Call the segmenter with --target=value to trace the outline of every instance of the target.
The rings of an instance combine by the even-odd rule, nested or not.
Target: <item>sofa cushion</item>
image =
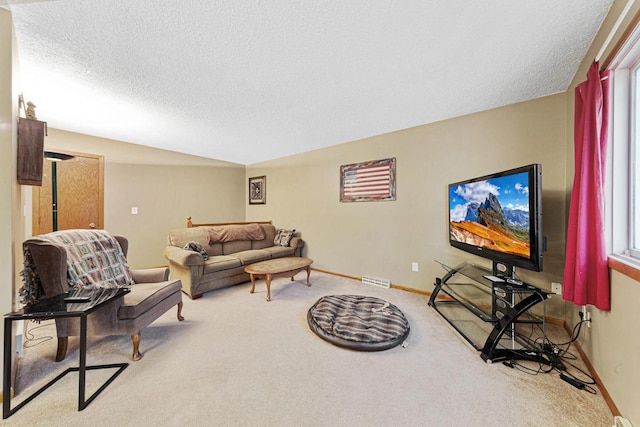
[[[222,243],[223,255],[230,255],[239,252],[251,249],[251,243],[250,239],[245,241],[238,241],[226,242]]]
[[[174,246],[180,248],[184,248],[188,243],[193,242],[199,243],[206,252],[208,256],[221,255],[222,253],[222,243],[217,243],[209,244],[208,230],[207,227],[195,227],[193,228],[175,229],[170,231],[168,237],[168,246]]]
[[[204,247],[205,250],[209,256],[220,255],[224,254],[223,253],[223,248],[222,243],[211,243]]]
[[[242,265],[240,259],[234,256],[219,255],[210,257],[205,263],[204,266],[204,274],[230,269],[235,267],[239,267]]]
[[[257,250],[250,250],[238,252],[232,255],[240,259],[242,265],[246,265],[260,261],[264,260],[271,259],[271,254],[268,250],[262,249]]]
[[[271,258],[278,258],[290,256],[294,256],[296,248],[292,247],[278,246],[273,246],[271,247],[263,249],[271,254]]]
[[[260,224],[264,232],[265,239],[260,240],[256,240],[252,241],[252,249],[261,249],[273,246],[274,239],[276,234],[276,228],[271,224]]]
[[[139,283],[131,286],[136,291],[125,294],[123,302],[118,311],[118,319],[133,319],[138,317],[149,310],[155,307],[158,303],[176,292],[181,292],[181,281],[178,280],[155,283]]]
[[[168,245],[183,248],[191,241],[194,241],[200,244],[205,250],[209,244],[209,240],[207,230],[202,227],[197,227],[195,228],[189,228],[175,229],[170,231],[168,237]],[[211,255],[213,254],[206,251]]]

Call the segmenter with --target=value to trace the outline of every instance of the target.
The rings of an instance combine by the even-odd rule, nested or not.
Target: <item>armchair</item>
[[[112,302],[87,316],[87,335],[131,335],[133,350],[132,359],[137,362],[142,356],[139,350],[142,330],[176,304],[178,321],[184,320],[181,314],[183,304],[180,280],[168,280],[168,268],[155,268],[140,270],[129,270],[134,283],[129,286],[131,291],[122,298]],[[74,239],[90,232],[115,239],[120,246],[125,264],[122,268],[128,270],[126,259],[128,240],[123,236],[116,235],[112,236],[101,230],[64,230],[28,239],[23,244],[25,255],[25,274],[36,278],[41,286],[40,292],[36,292],[36,297],[50,297],[69,291],[72,272],[68,264],[69,254],[75,244]],[[62,361],[66,355],[69,336],[79,336],[79,319],[75,318],[56,319],[56,327],[58,339],[58,346],[55,361]]]

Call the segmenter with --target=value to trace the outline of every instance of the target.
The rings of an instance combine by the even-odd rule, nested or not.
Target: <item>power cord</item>
[[[592,376],[569,361],[574,361],[579,358],[568,351],[570,350],[572,343],[578,339],[583,323],[591,321],[583,319],[583,312],[578,313],[581,320],[573,328],[569,341],[561,343],[555,343],[547,337],[544,321],[541,326],[537,325],[541,332],[541,336],[537,339],[532,339],[534,329],[533,324],[529,336],[527,336],[514,330],[513,335],[532,348],[539,349],[536,356],[525,359],[539,364],[537,369],[526,366],[524,364],[517,362],[515,358],[503,361],[503,365],[534,375],[541,373],[549,373],[557,370],[561,379],[580,390],[584,390],[595,395],[597,391],[592,385],[596,384],[595,380]],[[546,302],[543,297],[543,302],[544,318],[546,318]],[[449,272],[453,271],[442,264],[442,267]],[[575,374],[568,372],[569,366],[573,372],[578,372]],[[527,313],[532,316],[534,315],[527,310]],[[538,342],[538,339],[542,339],[542,343]],[[514,278],[519,279],[514,273]],[[577,374],[583,379],[578,378]]]
[[[25,323],[24,338],[25,338],[24,342],[23,347],[27,348],[31,348],[53,339],[54,336],[48,335],[37,337],[33,334],[33,331],[48,326],[50,322],[35,322],[27,320]],[[29,330],[29,325],[31,322],[39,324]]]
[[[541,336],[533,340],[534,330],[533,326],[530,333],[526,335],[521,332],[516,332],[518,339],[528,347],[536,349],[540,349],[538,355],[526,360],[539,363],[538,368],[532,368],[521,363],[513,359],[503,362],[504,365],[511,368],[516,368],[520,371],[534,375],[541,373],[549,373],[555,371],[559,372],[559,375],[562,380],[580,390],[584,390],[592,394],[597,394],[597,389],[593,387],[596,383],[594,378],[588,373],[572,362],[578,360],[578,357],[570,352],[571,345],[577,340],[581,331],[582,324],[588,321],[583,319],[582,312],[579,312],[581,321],[576,324],[573,329],[569,341],[559,343],[555,343],[548,338],[545,330],[538,325],[541,332]]]

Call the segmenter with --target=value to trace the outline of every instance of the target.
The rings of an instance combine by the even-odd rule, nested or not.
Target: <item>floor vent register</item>
[[[390,288],[391,283],[389,279],[384,279],[371,276],[367,276],[363,275],[362,278],[362,283],[365,284],[371,285],[384,288]]]

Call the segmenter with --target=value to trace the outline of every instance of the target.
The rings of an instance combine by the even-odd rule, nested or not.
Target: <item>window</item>
[[[608,249],[611,257],[640,269],[640,171],[637,166],[640,162],[640,26],[633,33],[611,63],[613,94],[612,92],[609,153],[608,157],[606,207],[608,233]]]
[[[633,98],[634,100],[632,108],[633,135],[628,148],[628,160],[629,158],[628,172],[630,191],[629,205],[630,227],[630,237],[629,254],[636,259],[640,259],[640,191],[639,172],[636,166],[640,164],[640,150],[637,148],[640,147],[640,65],[636,64],[633,71]]]

